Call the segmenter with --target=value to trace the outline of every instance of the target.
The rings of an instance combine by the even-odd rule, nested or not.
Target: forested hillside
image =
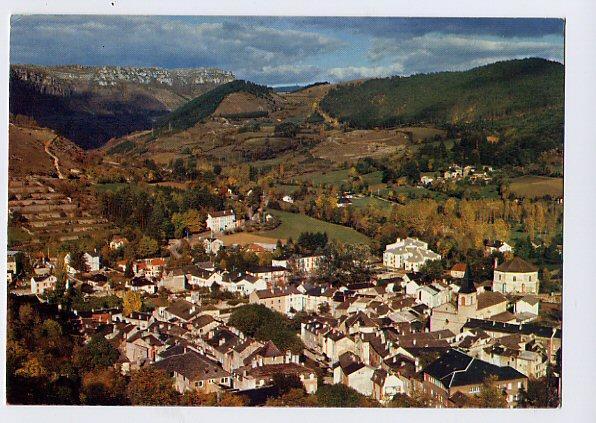
[[[562,137],[564,90],[564,66],[559,63],[536,58],[500,62],[461,72],[445,72],[370,80],[360,83],[341,85],[331,90],[321,103],[322,108],[332,116],[353,127],[364,128],[410,124],[429,123],[438,125],[453,124],[461,126],[470,124],[483,126],[492,129],[501,129],[505,127],[518,127],[523,134],[526,128],[551,137]]]
[[[234,93],[245,92],[259,98],[271,98],[274,91],[270,88],[241,80],[235,80],[235,81],[222,85],[195,98],[177,109],[158,122],[157,129],[157,133],[165,130],[178,131],[187,129],[193,126],[198,122],[214,113],[217,108],[227,95]]]

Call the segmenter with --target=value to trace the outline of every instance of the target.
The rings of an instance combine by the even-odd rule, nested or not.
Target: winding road
[[[53,154],[50,150],[50,147],[53,142],[54,141],[59,137],[57,136],[52,139],[48,140],[44,142],[44,149],[45,151],[52,159],[57,172],[58,178],[61,179],[66,179],[62,173],[61,172],[59,165],[59,158]]]

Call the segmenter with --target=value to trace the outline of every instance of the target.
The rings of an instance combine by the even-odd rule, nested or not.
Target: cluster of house
[[[484,283],[474,283],[467,268],[458,266],[451,270],[452,281],[425,281],[412,274],[402,272],[379,280],[367,287],[350,287],[342,293],[321,293],[329,299],[329,314],[317,315],[302,325],[301,337],[306,347],[305,355],[331,371],[334,383],[343,383],[366,395],[383,402],[400,395],[424,394],[435,405],[441,407],[465,406],[478,393],[489,376],[493,377],[491,382],[505,394],[509,406],[515,406],[522,390],[527,390],[528,380],[545,376],[548,363],[556,362],[556,354],[561,346],[561,330],[532,323],[539,314],[539,298],[521,290],[512,280],[530,273],[531,265],[516,258],[495,268],[493,286],[498,287],[505,283],[507,296],[492,290]]]
[[[256,390],[270,388],[275,374],[292,374],[300,379],[307,393],[316,393],[318,383],[315,370],[304,365],[300,360],[300,355],[289,350],[283,351],[270,341],[259,341],[246,335],[226,322],[229,318],[229,312],[212,307],[202,307],[195,302],[179,298],[156,308],[152,313],[134,312],[125,317],[119,310],[105,310],[88,313],[79,313],[76,318],[81,332],[86,339],[99,335],[103,336],[122,353],[116,365],[124,373],[146,366],[153,366],[163,370],[172,377],[172,383],[179,392],[196,391],[207,393],[220,392],[240,392],[248,394]]]
[[[397,396],[423,394],[439,407],[466,406],[481,389],[487,378],[504,393],[510,406],[516,406],[521,391],[527,389],[528,380],[545,376],[548,363],[554,363],[561,344],[561,329],[537,325],[540,308],[538,268],[518,257],[511,257],[500,264],[496,260],[492,280],[476,281],[465,263],[457,263],[439,279],[431,279],[419,272],[424,263],[440,259],[440,255],[430,250],[427,243],[415,238],[398,239],[387,246],[382,258],[384,267],[374,268],[371,281],[341,286],[317,283],[310,278],[324,262],[325,256],[294,257],[272,261],[270,266],[255,267],[244,272],[217,269],[210,261],[170,269],[164,258],[142,259],[131,264],[134,276],[126,282],[126,289],[153,296],[156,306],[152,313],[135,312],[126,317],[118,309],[79,315],[81,329],[87,338],[100,332],[121,351],[120,367],[123,372],[145,365],[158,366],[172,376],[174,385],[180,392],[196,389],[206,392],[251,392],[270,388],[275,373],[295,374],[310,394],[322,383],[341,383],[384,403]],[[300,337],[306,347],[301,354],[281,350],[273,343],[252,339],[227,323],[231,312],[246,303],[262,305],[290,317],[300,313],[310,314],[301,326]],[[245,298],[233,305],[223,301],[203,301],[204,287],[213,290],[217,288]],[[56,285],[52,272],[38,272],[31,281],[32,292],[37,294]],[[105,286],[108,279],[99,272],[92,272],[86,279],[90,285]],[[90,268],[97,267],[93,253],[85,256]],[[169,292],[167,299],[155,296],[159,288]],[[126,263],[120,263],[121,271],[126,270]],[[490,247],[507,248],[502,243]]]
[[[491,174],[494,169],[490,166],[484,166],[480,169],[477,169],[473,166],[468,165],[463,167],[453,163],[448,169],[443,172],[441,176],[435,177],[428,175],[422,175],[420,179],[421,185],[429,185],[436,181],[455,180],[468,179],[473,182],[478,182],[482,181],[486,182],[492,180]]]

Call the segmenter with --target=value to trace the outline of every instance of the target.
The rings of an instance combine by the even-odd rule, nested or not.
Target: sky
[[[215,67],[232,71],[238,78],[272,86],[310,83],[320,81],[338,82],[356,79],[453,70],[463,70],[502,60],[530,57],[537,57],[564,62],[564,21],[559,19],[491,18],[409,18],[253,17],[147,16],[54,15],[14,15],[11,20],[11,63],[47,65],[78,64],[174,68]]]

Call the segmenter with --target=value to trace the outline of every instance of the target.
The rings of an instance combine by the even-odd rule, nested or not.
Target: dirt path
[[[50,147],[54,140],[58,138],[57,136],[52,139],[48,140],[44,142],[44,149],[45,151],[52,159],[57,172],[58,178],[61,179],[65,179],[64,175],[61,172],[59,165],[59,158],[53,154],[50,150]]]
[[[325,112],[320,106],[320,101],[322,100],[322,96],[321,98],[317,98],[313,103],[313,112],[317,112],[318,113],[324,118],[325,122],[329,124],[334,128],[336,129],[340,127],[340,124],[338,120],[332,117]]]

